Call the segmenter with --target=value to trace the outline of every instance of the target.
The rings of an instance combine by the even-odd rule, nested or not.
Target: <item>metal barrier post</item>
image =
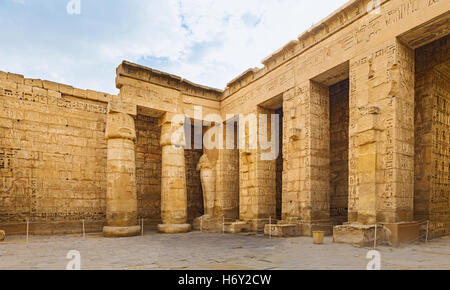
[[[269,217],[269,227],[270,239],[272,239],[272,226],[271,228],[272,224],[272,219],[273,218]]]
[[[375,224],[375,228],[374,243],[374,251],[376,249],[377,243],[377,224]]]
[[[27,217],[26,235],[26,243],[30,242],[29,241],[29,220]]]
[[[86,238],[85,231],[85,221],[83,218],[82,222],[83,228],[83,238]]]

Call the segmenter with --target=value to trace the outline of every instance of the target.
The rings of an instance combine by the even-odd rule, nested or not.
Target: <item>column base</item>
[[[333,223],[330,219],[316,220],[309,220],[305,221],[295,217],[289,217],[284,220],[277,223],[280,225],[297,225],[297,231],[296,236],[301,236],[312,237],[314,231],[324,231],[326,236],[331,236],[333,233]]]
[[[292,237],[296,237],[301,236],[301,228],[299,224],[266,224],[264,232],[265,236],[278,237],[283,238]]]
[[[332,236],[333,234],[333,224],[331,220],[318,220],[316,221],[302,222],[300,226],[301,226],[301,231],[303,236],[311,237],[313,236],[313,232],[317,231],[321,231],[325,232],[325,236]]]
[[[110,238],[121,237],[129,237],[138,236],[141,232],[141,228],[140,226],[120,227],[115,227],[105,226],[103,229],[103,233],[104,237]]]
[[[233,234],[245,232],[250,232],[251,230],[251,226],[248,222],[242,221],[237,221],[233,222],[225,222],[223,226],[223,232],[226,233]]]
[[[419,241],[419,230],[420,226],[419,223],[413,222],[406,222],[402,223],[380,223],[377,227],[377,244],[385,244],[396,247],[400,246],[402,244],[410,244]],[[364,225],[356,223],[351,223],[340,226],[336,226],[334,229],[333,236],[334,242],[339,243],[351,244],[358,247],[373,246],[375,239],[375,225]]]
[[[269,224],[269,219],[255,219],[248,222],[251,228],[250,230],[253,232],[262,233],[264,233],[265,226],[268,224]]]
[[[194,219],[193,225],[193,229],[197,231],[210,232],[215,232],[220,230],[221,232],[222,228],[222,219],[213,218],[213,217],[206,215]]]
[[[0,231],[0,242],[4,241],[4,240],[6,236],[6,235],[5,231],[1,230]]]
[[[191,231],[191,225],[189,224],[159,224],[158,227],[158,232],[160,233],[169,234],[173,234],[186,233],[190,231]]]
[[[289,218],[272,225],[266,224],[264,231],[265,235],[272,235],[272,237],[299,237],[301,236],[312,237],[314,231],[324,231],[326,236],[331,236],[333,232],[333,225],[330,220],[312,221],[302,221],[297,218]]]
[[[419,241],[419,233],[420,227],[419,223],[413,222],[407,222],[403,223],[386,223],[382,225],[388,230],[388,235],[387,237],[392,246],[397,247],[403,244],[410,244]]]
[[[225,233],[234,233],[249,232],[264,233],[265,226],[270,223],[268,219],[252,219],[254,220],[243,221],[239,220],[234,222],[226,222],[224,225],[224,229]]]
[[[334,243],[338,243],[349,244],[354,246],[359,247],[373,246],[375,241],[375,225],[366,225],[354,223],[355,224],[346,224],[334,227],[333,232],[333,239]],[[386,240],[386,234],[382,226],[377,226],[377,244],[379,244]]]

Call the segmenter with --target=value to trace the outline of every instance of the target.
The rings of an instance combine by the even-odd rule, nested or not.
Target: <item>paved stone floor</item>
[[[368,262],[366,255],[370,249],[358,248],[346,245],[332,244],[332,237],[326,237],[324,245],[312,245],[312,238],[305,237],[284,239],[271,239],[258,235],[229,235],[194,232],[182,235],[162,235],[148,232],[144,237],[113,239],[105,239],[99,234],[88,235],[85,239],[79,236],[56,236],[50,237],[32,236],[27,245],[25,236],[7,237],[6,241],[0,244],[0,269],[64,269],[69,261],[66,257],[69,250],[76,250],[81,253],[81,269],[190,269],[194,270],[225,269],[233,270],[246,269],[346,269],[365,270]],[[400,248],[380,247],[382,269],[450,269],[450,236],[432,241],[427,244],[423,243]]]

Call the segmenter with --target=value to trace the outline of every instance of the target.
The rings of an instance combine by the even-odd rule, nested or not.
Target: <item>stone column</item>
[[[245,139],[240,137],[242,143],[241,146],[246,148],[240,148],[240,220],[246,222],[252,231],[263,231],[266,224],[268,224],[271,217],[276,219],[276,155],[272,158],[262,157],[270,153],[269,149],[263,150],[260,143],[259,134],[265,133],[258,131],[263,129],[259,119],[260,114],[267,114],[267,142],[277,136],[271,136],[271,115],[275,112],[258,107],[255,112],[248,115],[249,120],[240,120],[240,124],[241,130],[245,130]]]
[[[391,236],[386,238],[395,244],[405,241],[412,241],[418,237],[418,225],[413,223],[414,191],[414,51],[406,47],[394,39],[387,42],[373,51],[357,57],[350,62],[350,130],[349,178],[349,224],[334,228],[334,239],[338,242],[350,242],[362,245],[373,243],[375,229],[375,225],[383,225],[390,230]],[[382,234],[378,233],[378,239],[382,238]]]
[[[131,115],[113,110],[110,107],[107,119],[106,137],[107,141],[107,182],[106,213],[107,225],[103,229],[104,237],[125,237],[139,235],[141,226],[137,226],[137,199],[136,184],[135,161],[135,146],[136,136],[134,119]]]
[[[161,135],[161,139],[160,144],[162,148],[161,203],[162,224],[158,225],[158,231],[162,233],[184,233],[191,230],[191,225],[187,223],[187,200],[186,177],[185,159],[184,150],[185,145],[184,120],[178,119],[175,123],[173,114],[167,113],[160,119]]]
[[[325,85],[312,81],[310,81],[309,85],[305,91],[306,95],[306,101],[304,110],[305,114],[305,132],[304,136],[306,140],[304,164],[300,165],[303,169],[301,174],[304,179],[304,189],[300,193],[300,209],[303,225],[303,234],[309,236],[315,230],[324,230],[328,234],[332,232],[332,223],[330,217],[330,110],[329,87]]]
[[[237,123],[234,125],[229,127],[225,126],[224,144],[226,144],[226,138],[229,134],[234,136],[233,141],[228,144],[229,148],[234,148],[230,149],[224,148],[225,149],[218,150],[216,166],[216,200],[214,210],[214,216],[219,218],[223,216],[229,220],[235,219],[239,219],[239,151],[236,140],[238,135],[237,128]]]

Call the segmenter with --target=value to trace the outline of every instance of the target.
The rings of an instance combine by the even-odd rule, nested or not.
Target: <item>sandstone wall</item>
[[[201,157],[204,154],[202,149],[185,149],[186,175],[187,198],[188,206],[188,222],[192,223],[195,218],[202,216],[204,211],[203,200],[202,186],[200,178],[200,171],[197,171],[197,166]],[[194,136],[194,128],[192,125],[191,130],[191,136]],[[194,138],[192,138],[191,148],[194,148]]]
[[[25,79],[20,75],[0,73],[0,221],[0,226],[10,234],[25,231],[25,221],[29,218],[31,232],[46,234],[81,231],[82,227],[81,219],[85,219],[87,230],[101,230],[105,217],[106,171],[106,156],[105,128],[107,104],[114,96],[97,92],[75,89],[69,86],[41,80]]]
[[[105,133],[107,106],[108,102],[118,97],[88,90],[76,89],[66,85],[40,80],[26,79],[22,76],[0,72],[0,227],[10,234],[24,233],[26,229],[26,219],[30,220],[30,232],[38,234],[73,233],[82,231],[82,222],[84,218],[87,231],[101,231],[105,221],[106,169],[106,146]],[[161,220],[161,162],[160,129],[157,118],[139,114],[136,118],[136,168],[139,223],[143,217],[147,229],[153,229]],[[185,150],[188,199],[188,217],[189,221],[201,215],[203,206],[200,177],[196,167],[203,150]]]
[[[348,156],[349,140],[348,136],[349,132],[349,82],[348,79],[330,87],[330,148],[331,152],[330,157],[330,208],[331,212],[330,214],[334,224],[341,224],[347,221],[348,211]]]
[[[136,121],[136,133],[137,137],[136,146],[136,173],[137,187],[138,209],[138,219],[144,218],[145,228],[155,228],[161,221],[161,148],[159,143],[160,139],[160,129],[158,125],[158,119],[143,115],[138,115]]]
[[[449,213],[450,209],[450,183],[449,179],[450,165],[450,77],[445,69],[450,59],[449,49],[450,49],[449,37],[448,36],[416,50],[416,95],[415,100],[416,106],[415,115],[415,218],[420,221],[430,220],[431,236],[441,236],[450,233]],[[441,66],[444,70],[440,70]]]

